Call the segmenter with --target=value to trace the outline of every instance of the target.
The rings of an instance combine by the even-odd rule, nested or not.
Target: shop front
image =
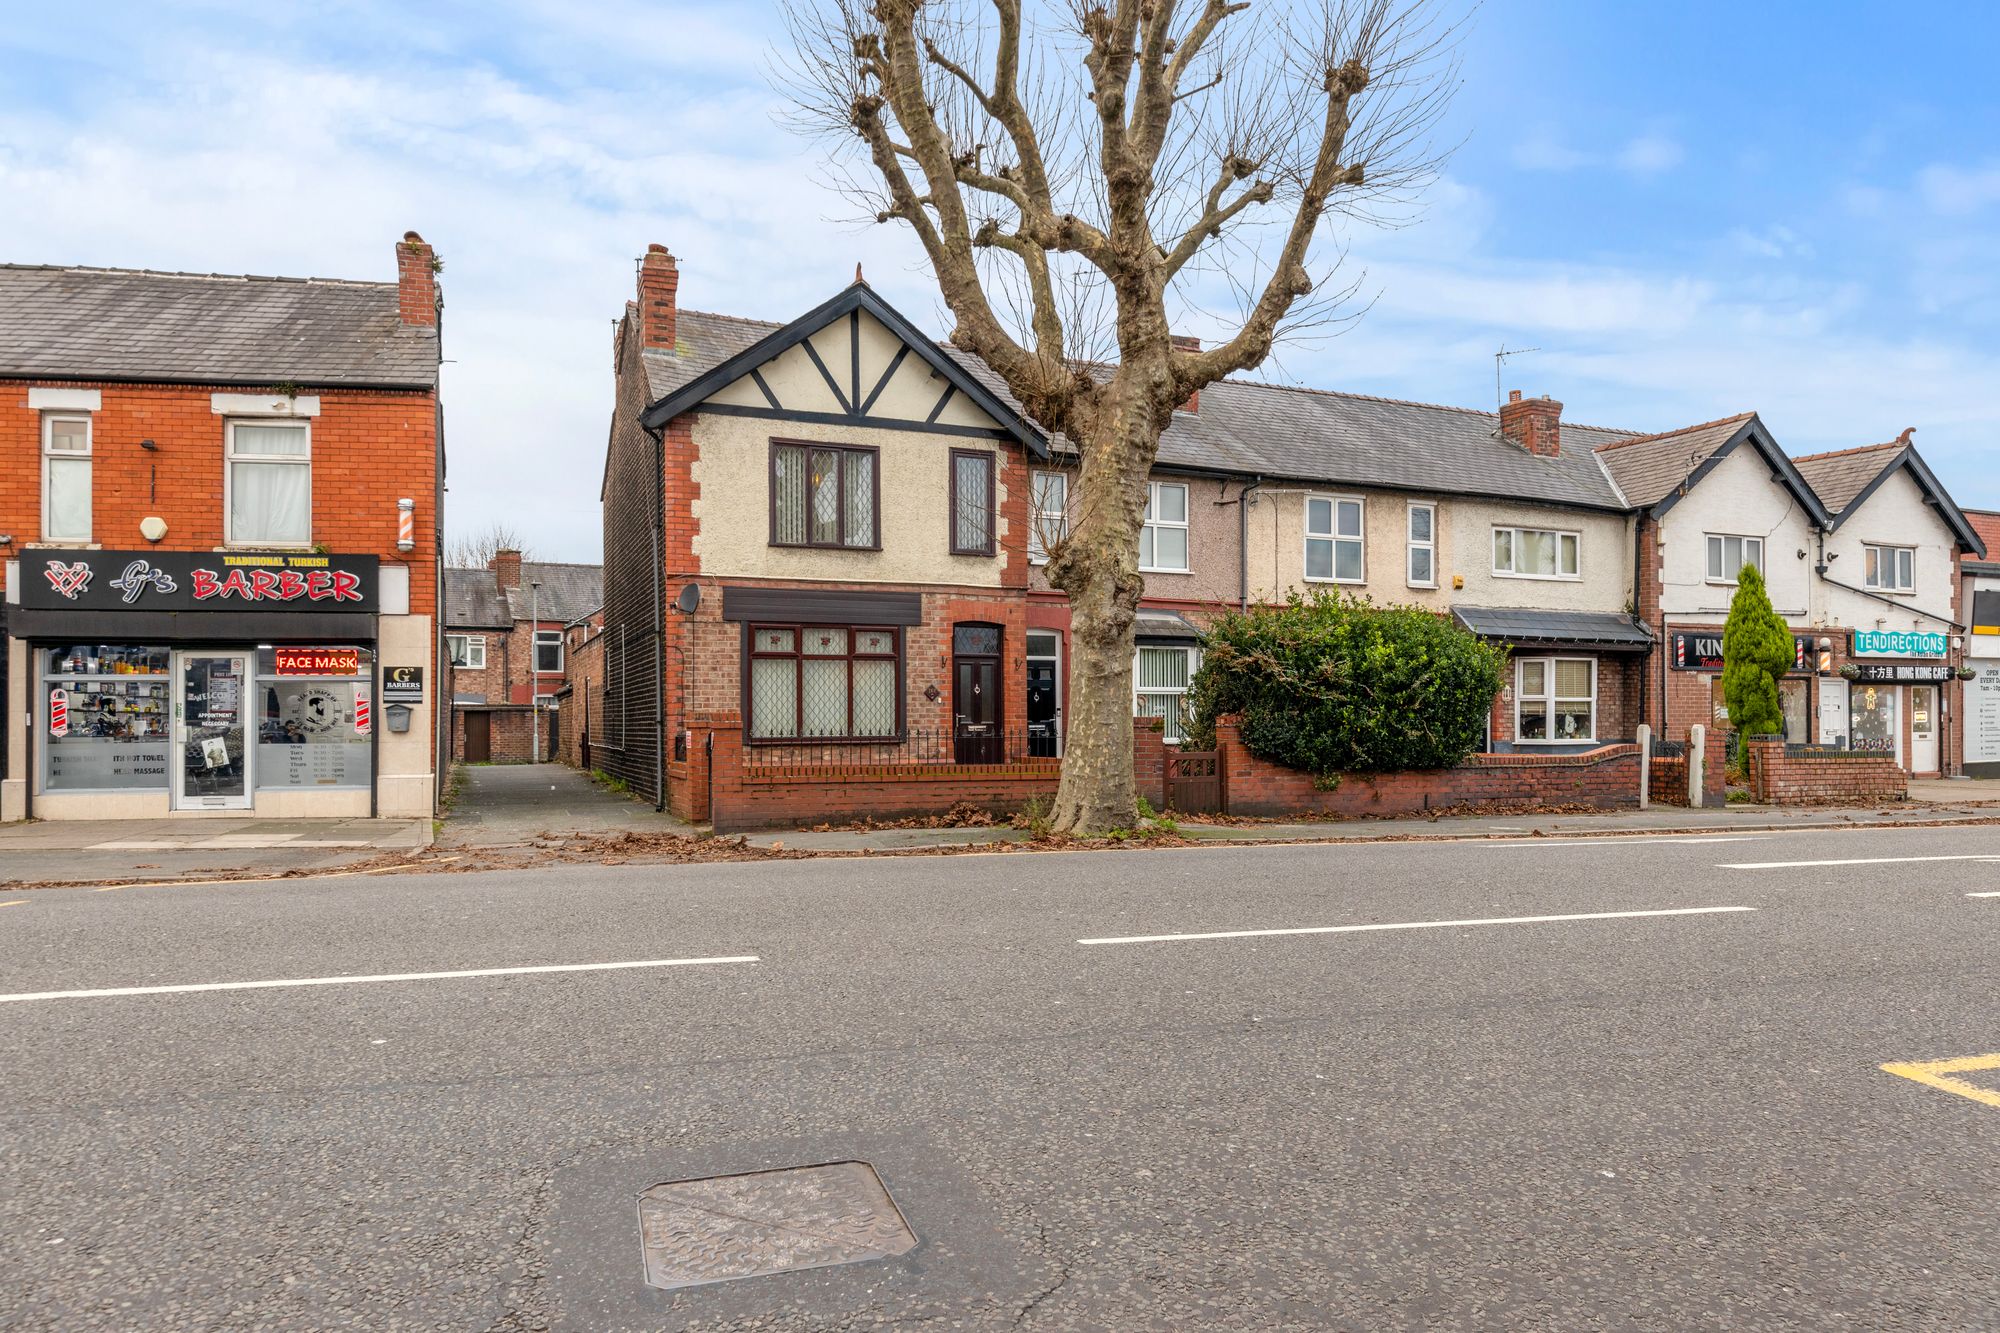
[[[288,817],[355,817],[378,814],[385,728],[399,742],[422,741],[421,668],[393,664],[399,700],[382,704],[383,630],[410,617],[382,615],[385,574],[394,600],[407,601],[407,573],[368,556],[303,553],[30,552],[20,561],[19,605],[10,608],[9,629],[16,666],[25,666],[27,735],[12,737],[25,758],[29,815],[42,818],[142,818],[184,813],[250,813]],[[395,632],[398,657],[417,657]]]
[[[1966,665],[1972,672],[1963,692],[1964,773],[1971,777],[2000,778],[2000,576],[1982,575],[1973,579],[1968,590],[1971,620],[1966,641]]]
[[[1943,767],[1943,702],[1948,683],[1955,679],[1955,671],[1947,662],[1949,639],[1945,633],[1853,631],[1849,659],[1842,672],[1848,682],[1846,745],[1849,749],[1894,754],[1900,767],[1913,774],[1937,774]]]
[[[1713,731],[1733,731],[1723,687],[1723,631],[1719,628],[1704,630],[1674,630],[1669,635],[1667,667],[1677,680],[1695,681],[1693,692],[1700,701],[1691,711],[1684,703],[1690,692],[1687,687],[1669,688],[1671,720],[1683,726],[1699,721]],[[1796,633],[1792,669],[1778,681],[1785,740],[1799,744],[1810,739],[1813,702],[1813,677],[1818,660],[1817,637]],[[1694,710],[1700,716],[1684,716]]]

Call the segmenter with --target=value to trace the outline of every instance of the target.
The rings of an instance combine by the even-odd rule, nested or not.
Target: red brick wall
[[[450,761],[456,763],[465,762],[466,715],[482,711],[490,716],[490,763],[529,763],[534,748],[530,741],[535,728],[526,705],[503,705],[490,708],[454,708]],[[545,762],[553,756],[545,712],[539,738],[542,758]]]
[[[1810,755],[1787,755],[1783,741],[1770,738],[1752,738],[1746,742],[1751,794],[1756,801],[1780,805],[1869,804],[1908,799],[1908,775],[1898,766],[1893,755],[1844,751],[1825,751]]]

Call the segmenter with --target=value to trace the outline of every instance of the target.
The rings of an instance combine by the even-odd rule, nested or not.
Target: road
[[[953,1328],[1972,1329],[2000,1321],[2000,1061],[1923,1081],[1880,1068],[2000,1053],[2000,895],[2000,849],[2000,832],[1986,827],[1640,840],[1269,847],[652,866],[0,895],[0,1325],[12,1330]],[[662,1181],[850,1159],[873,1164],[919,1241],[902,1257],[665,1292],[643,1284],[634,1196]],[[87,992],[466,971],[488,975],[116,994]],[[497,969],[752,958],[587,971]]]

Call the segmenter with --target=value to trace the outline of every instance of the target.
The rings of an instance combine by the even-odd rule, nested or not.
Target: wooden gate
[[[1168,808],[1185,813],[1220,813],[1224,811],[1223,777],[1219,751],[1183,751],[1169,748],[1166,752],[1166,800]]]

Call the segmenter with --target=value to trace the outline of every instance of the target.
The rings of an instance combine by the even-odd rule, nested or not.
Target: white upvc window
[[[1495,527],[1493,531],[1493,573],[1500,577],[1573,580],[1580,578],[1580,534],[1576,532],[1512,527]]]
[[[93,475],[91,419],[88,415],[46,414],[42,418],[42,539],[55,542],[90,542],[92,535],[92,497]]]
[[[1432,588],[1437,587],[1436,550],[1436,508],[1434,504],[1412,502],[1407,509],[1407,536],[1406,581],[1411,587]]]
[[[1036,470],[1031,473],[1030,521],[1028,547],[1031,564],[1045,564],[1048,558],[1048,546],[1066,539],[1068,531],[1068,476],[1060,471]]]
[[[225,538],[228,545],[302,547],[311,545],[311,450],[309,421],[231,420],[226,425],[225,505],[227,518]]]
[[[1865,588],[1889,592],[1909,592],[1914,590],[1914,548],[1869,545],[1864,547]]]
[[[1758,537],[1718,534],[1706,534],[1706,582],[1734,585],[1739,582],[1740,570],[1747,565],[1764,572],[1764,540]]]
[[[451,664],[455,668],[471,670],[483,670],[486,665],[486,638],[482,635],[458,635],[446,635],[447,648]]]
[[[1585,742],[1596,740],[1596,660],[1591,658],[1544,657],[1516,659],[1515,740],[1525,744]]]
[[[1364,531],[1364,501],[1358,497],[1308,495],[1305,500],[1304,578],[1309,582],[1363,583],[1365,578]]]
[[[534,634],[534,672],[542,674],[560,674],[563,669],[563,633],[559,630],[536,630]]]
[[[1150,482],[1140,541],[1140,569],[1145,572],[1189,572],[1188,487],[1185,483]]]
[[[1197,649],[1167,645],[1139,645],[1136,650],[1134,666],[1135,696],[1135,717],[1162,718],[1164,740],[1170,744],[1177,744],[1184,738],[1186,723],[1185,698],[1192,675],[1199,663]]]

